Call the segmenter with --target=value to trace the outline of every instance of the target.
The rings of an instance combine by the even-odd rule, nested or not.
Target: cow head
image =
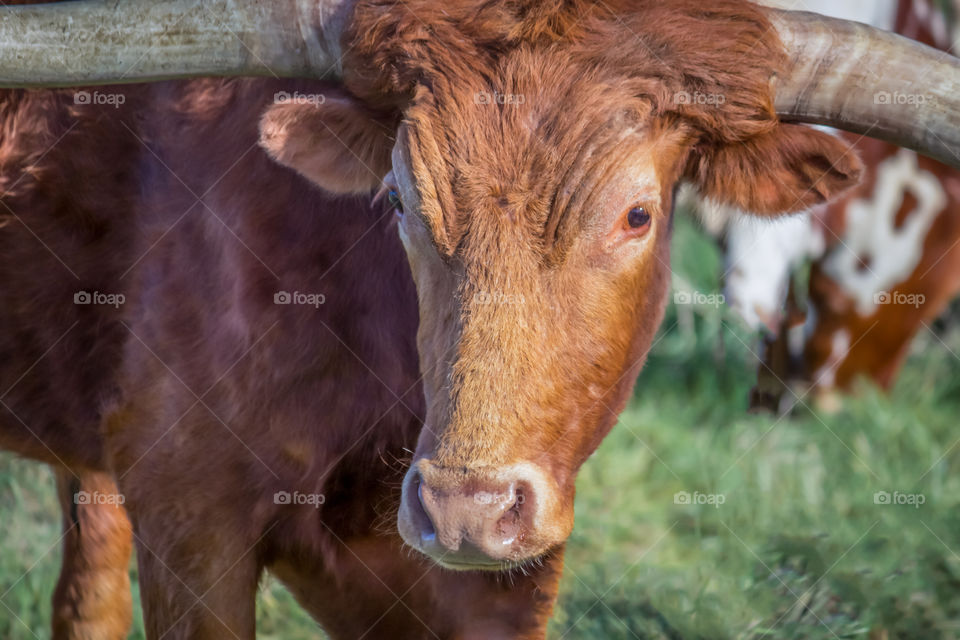
[[[675,190],[682,179],[693,181],[705,195],[764,215],[804,209],[856,183],[861,165],[844,142],[803,126],[780,124],[774,115],[769,80],[784,56],[762,13],[736,2],[718,3],[715,30],[690,3],[687,13],[653,7],[625,19],[602,11],[574,17],[562,9],[533,16],[500,8],[480,12],[432,9],[428,3],[370,3],[358,7],[346,79],[357,98],[344,93],[319,105],[278,105],[262,121],[262,143],[273,156],[332,192],[383,191],[396,210],[399,230],[420,296],[419,352],[428,411],[414,459],[404,481],[398,526],[405,541],[449,568],[498,569],[533,559],[564,542],[573,527],[574,475],[611,427],[629,395],[662,316],[669,279],[669,245]],[[421,40],[424,24],[431,25],[429,40]],[[692,42],[697,29],[709,30]]]

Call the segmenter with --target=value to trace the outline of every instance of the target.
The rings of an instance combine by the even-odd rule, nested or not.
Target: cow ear
[[[260,144],[275,161],[293,169],[325,190],[338,194],[368,193],[379,187],[382,179],[391,170],[391,155],[396,129],[395,119],[388,116],[377,116],[353,98],[344,95],[302,96],[298,94],[277,94],[283,97],[265,112],[260,121]]]
[[[707,145],[696,148],[687,166],[686,177],[695,183],[702,196],[758,215],[771,215],[804,210],[835,198],[859,182],[864,166],[850,145],[833,135],[803,125],[779,124],[773,130],[737,144]]]

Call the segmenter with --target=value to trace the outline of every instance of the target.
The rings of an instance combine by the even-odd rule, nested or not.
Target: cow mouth
[[[502,561],[495,563],[480,563],[450,562],[425,554],[432,561],[442,568],[455,571],[467,571],[493,573],[502,572],[509,572],[514,570],[521,569],[531,564],[537,564],[541,558],[539,557],[524,561]]]

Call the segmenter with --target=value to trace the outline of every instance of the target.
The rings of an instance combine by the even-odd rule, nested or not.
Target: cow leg
[[[138,515],[136,507],[132,510],[139,571],[139,579],[146,634],[148,640],[252,640],[255,636],[255,598],[260,569],[255,546],[239,533],[242,529],[209,512],[203,521],[185,522],[177,518],[177,507],[162,503],[152,505],[148,514]]]
[[[335,640],[382,639],[402,640],[542,640],[554,605],[562,566],[562,551],[534,566],[507,574],[444,570],[403,545],[399,536],[378,536],[337,543],[335,559],[328,559],[327,570],[300,557],[293,560],[281,560],[270,567],[306,609],[321,622],[326,632]]]
[[[62,568],[53,599],[52,627],[54,640],[106,640],[126,638],[131,625],[132,609],[129,576],[129,561],[132,548],[131,527],[116,486],[109,474],[101,472],[83,472],[78,475],[60,469],[56,473],[59,498],[62,507],[64,527]]]

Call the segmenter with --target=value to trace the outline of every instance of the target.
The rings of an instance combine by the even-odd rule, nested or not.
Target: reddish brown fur
[[[414,443],[422,410],[414,346],[415,298],[389,216],[360,200],[330,198],[271,161],[256,147],[258,117],[280,83],[202,81],[124,89],[128,108],[116,114],[97,107],[74,108],[71,91],[6,95],[5,106],[19,122],[34,122],[5,139],[6,205],[11,211],[0,234],[4,302],[0,308],[4,361],[0,376],[4,406],[0,423],[7,448],[83,473],[111,469],[116,475],[134,526],[149,637],[224,637],[223,622],[242,638],[252,633],[253,596],[261,569],[275,565],[337,638],[429,636],[418,618],[444,637],[463,637],[476,621],[462,615],[470,606],[505,607],[500,634],[536,637],[550,610],[556,589],[556,567],[529,578],[455,577],[403,552],[396,533],[377,534],[382,509],[389,514],[405,448]],[[122,208],[123,185],[108,187],[104,157],[88,144],[93,136],[114,165],[134,169],[145,196],[135,208]],[[272,292],[282,289],[325,292],[328,303],[319,309],[274,306]],[[63,591],[127,570],[118,556],[113,567],[64,568]],[[74,306],[73,292],[83,289],[126,293],[124,308]],[[321,510],[274,505],[277,490],[325,493],[327,501]],[[102,621],[57,613],[64,636]],[[66,258],[78,281],[40,244],[40,240]],[[116,599],[110,615],[129,620],[124,599]],[[33,167],[45,147],[73,125],[72,131]],[[191,196],[200,193],[233,234]],[[116,199],[104,204],[94,196],[110,188]],[[84,416],[105,414],[104,431]],[[102,247],[95,238],[129,237]],[[391,566],[377,578],[365,566]],[[328,87],[300,84],[300,90],[322,92]],[[87,219],[101,222],[92,240]],[[281,278],[277,281],[241,240]],[[114,357],[98,362],[99,351]]]
[[[53,600],[52,636],[59,640],[87,640],[93,638],[121,638],[126,636],[131,624],[131,595],[128,569],[133,545],[130,523],[123,506],[111,498],[120,494],[110,474],[103,472],[85,472],[78,477],[62,470],[57,473],[58,492],[63,511],[63,558],[61,572]],[[99,496],[107,496],[108,502],[99,503]]]
[[[3,94],[0,160],[7,217],[0,233],[0,376],[2,445],[77,473],[111,472],[125,498],[136,544],[148,638],[253,637],[255,588],[263,568],[273,569],[335,637],[427,638],[467,638],[541,638],[555,598],[577,469],[611,426],[625,402],[663,312],[673,186],[686,169],[711,196],[757,201],[766,212],[787,210],[797,195],[772,198],[764,184],[733,190],[710,176],[711,162],[737,179],[776,179],[802,190],[825,159],[844,168],[814,193],[826,198],[855,180],[845,144],[777,124],[767,83],[783,56],[764,16],[746,2],[498,2],[360,4],[347,43],[346,85],[362,103],[325,84],[264,81],[198,81],[119,89],[128,98],[122,108],[74,105],[70,91]],[[541,556],[520,574],[453,573],[404,548],[392,524],[378,535],[376,523],[395,518],[398,485],[419,433],[419,455],[436,454],[438,486],[452,464],[494,470],[502,463],[534,460],[558,486],[555,511],[525,539],[519,561]],[[364,197],[333,197],[273,162],[257,144],[335,193],[374,190],[389,162],[382,127],[403,117],[395,150],[422,197],[404,223],[415,287],[389,212]],[[621,232],[634,169],[643,175],[653,225],[642,245]],[[472,92],[514,89],[544,98],[513,112],[473,109]],[[279,89],[337,96],[323,107],[268,106]],[[78,289],[125,294],[122,309],[71,304]],[[477,292],[512,291],[530,301],[509,311],[476,304]],[[278,290],[323,293],[327,301],[319,308],[273,304]],[[725,94],[725,108],[677,104],[680,91]],[[322,508],[276,504],[277,491],[325,495]],[[359,142],[352,159],[336,150],[344,134]]]

